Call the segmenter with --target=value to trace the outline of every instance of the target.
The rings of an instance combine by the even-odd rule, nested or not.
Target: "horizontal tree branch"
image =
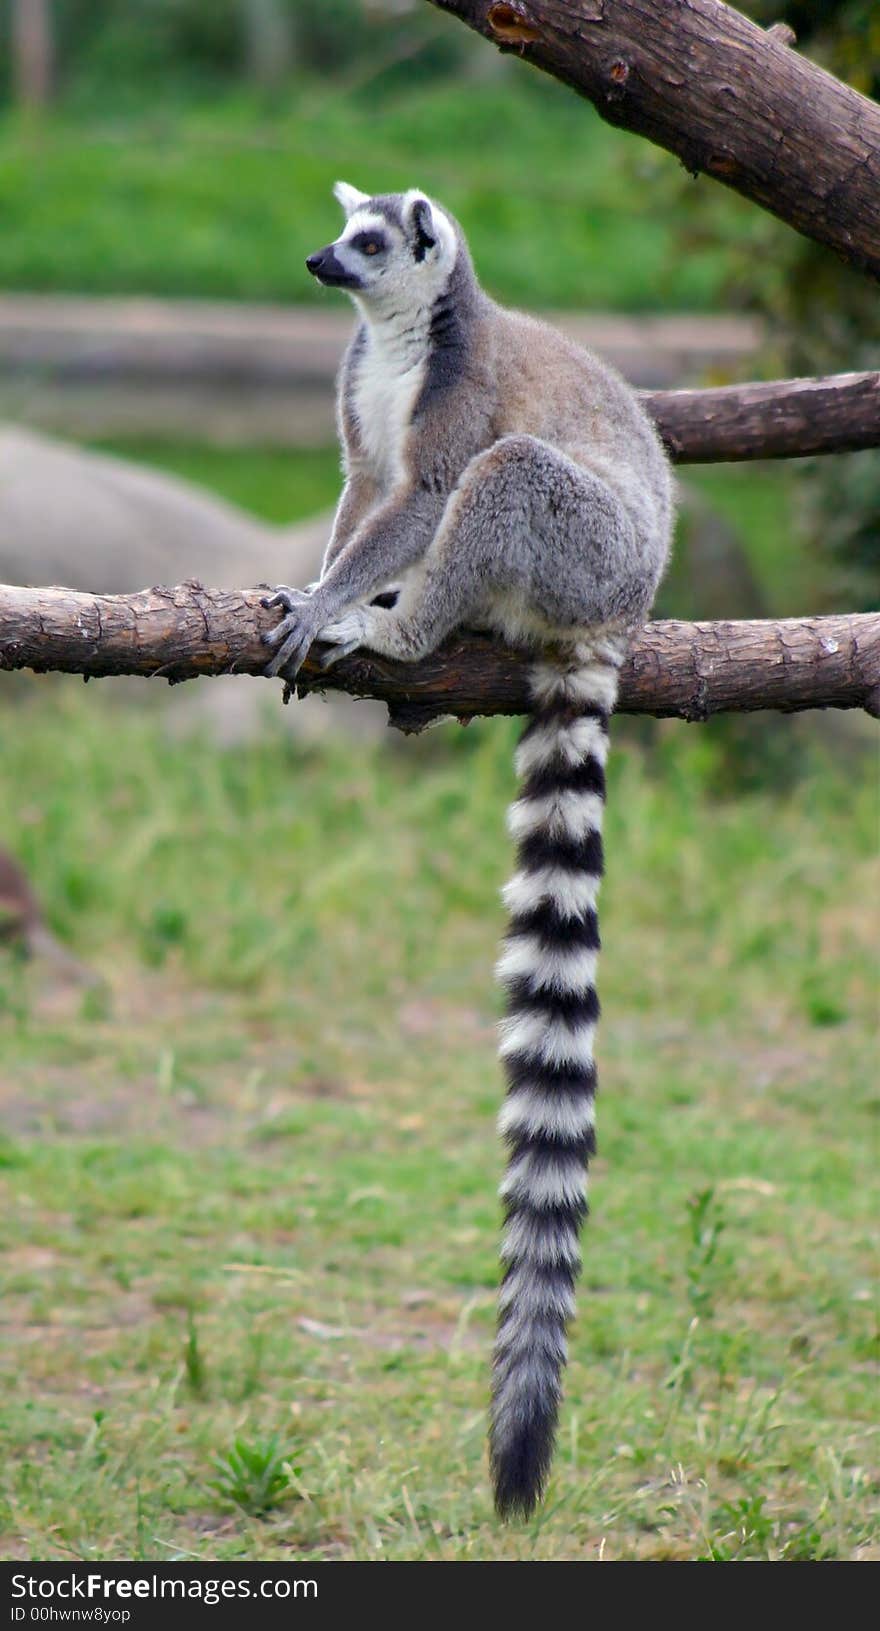
[[[620,711],[703,720],[721,711],[796,710],[821,707],[863,708],[880,715],[880,613],[767,621],[696,623],[661,621],[648,624],[635,643],[622,676]],[[125,674],[180,680],[227,673],[262,674],[268,655],[260,637],[276,620],[260,606],[261,589],[219,592],[191,580],[173,588],[155,588],[124,596],[97,596],[60,588],[0,587],[0,669],[60,670],[90,677]],[[324,674],[312,661],[300,672],[300,691],[337,689],[387,702],[391,724],[407,731],[419,730],[436,717],[511,714],[527,712],[528,654],[506,648],[485,635],[460,633],[421,663],[408,665],[365,654],[352,655]]]
[[[708,388],[642,393],[642,401],[655,420],[671,458],[679,464],[794,457],[880,447],[880,372],[865,372]]]
[[[880,277],[880,107],[793,50],[786,31],[764,31],[732,7],[709,0],[431,0],[504,49],[513,50],[589,98],[606,121],[637,132],[676,154],[691,173],[708,173],[876,277]]]

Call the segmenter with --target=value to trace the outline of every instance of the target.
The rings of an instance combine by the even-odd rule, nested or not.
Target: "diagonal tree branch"
[[[620,711],[703,720],[720,711],[797,710],[820,707],[863,708],[880,714],[880,613],[768,621],[699,623],[657,622],[647,625],[635,643],[622,677]],[[260,605],[261,589],[217,592],[191,580],[173,588],[156,588],[126,596],[97,596],[60,588],[0,587],[0,669],[60,670],[92,677],[121,674],[161,677],[173,682],[204,675],[262,673],[268,656],[260,637],[275,621]],[[309,662],[300,675],[300,691],[335,689],[386,701],[392,725],[411,732],[444,715],[517,714],[527,710],[528,656],[484,636],[461,633],[419,664],[406,665],[359,653],[341,662],[327,674]]]
[[[790,48],[788,32],[763,30],[732,7],[709,0],[431,0],[504,49],[512,50],[589,98],[606,121],[637,132],[677,155],[691,173],[706,172],[876,277],[880,277],[880,108]]]

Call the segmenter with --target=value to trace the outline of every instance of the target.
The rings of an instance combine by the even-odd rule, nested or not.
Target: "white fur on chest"
[[[383,487],[393,486],[402,480],[406,470],[406,443],[414,409],[425,378],[427,364],[428,316],[425,320],[404,334],[386,333],[369,327],[364,354],[359,360],[353,393],[353,406],[364,454],[376,478]]]

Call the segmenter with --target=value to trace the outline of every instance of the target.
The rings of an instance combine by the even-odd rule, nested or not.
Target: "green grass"
[[[559,1451],[547,1505],[531,1527],[500,1530],[490,1514],[484,1459],[487,1370],[497,1273],[495,994],[490,973],[501,922],[497,891],[511,860],[500,814],[512,790],[512,725],[487,722],[383,750],[298,746],[279,707],[267,739],[229,750],[169,740],[156,714],[53,678],[32,681],[4,714],[0,832],[27,864],[60,935],[107,977],[107,992],[59,987],[44,968],[0,961],[4,1314],[0,1545],[10,1557],[348,1558],[851,1557],[875,1545],[875,1349],[870,1306],[874,984],[868,971],[876,889],[876,793],[869,767],[839,741],[786,795],[713,796],[722,750],[714,731],[663,725],[645,750],[621,723],[611,777],[602,981],[600,1148]]]
[[[90,445],[130,460],[163,469],[213,491],[270,522],[288,525],[335,506],[341,489],[340,455],[337,446],[319,449],[277,449],[254,447],[221,446],[141,437],[123,437],[115,440],[103,439]]]
[[[722,228],[680,250],[688,206],[669,181],[679,172],[674,160],[636,138],[613,130],[562,86],[522,70],[496,83],[442,82],[379,91],[372,85],[355,92],[325,81],[292,89],[286,109],[274,114],[242,95],[189,106],[167,101],[127,115],[60,114],[35,131],[8,114],[0,120],[0,288],[304,301],[325,298],[303,271],[304,256],[337,232],[339,213],[329,191],[339,175],[373,191],[424,185],[461,217],[488,290],[508,301],[534,306],[691,310],[725,306],[726,236],[753,231],[753,215],[730,196],[721,198]],[[702,182],[714,211],[719,200]]]

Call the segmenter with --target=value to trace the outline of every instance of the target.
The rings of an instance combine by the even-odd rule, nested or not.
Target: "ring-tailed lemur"
[[[628,639],[647,616],[667,558],[673,511],[671,472],[657,434],[630,388],[608,367],[548,326],[496,304],[479,288],[462,230],[450,215],[419,192],[370,196],[340,182],[334,191],[348,218],[341,236],[305,263],[319,282],[351,294],[361,318],[342,365],[337,404],[347,477],[319,581],[308,590],[279,589],[265,604],[285,611],[266,641],[277,648],[267,671],[293,680],[314,640],[331,643],[324,666],[361,646],[396,659],[417,661],[460,624],[496,630],[507,642],[535,648],[531,717],[516,754],[522,790],[509,815],[519,865],[504,894],[512,917],[498,969],[508,995],[500,1048],[510,1088],[499,1121],[511,1154],[502,1190],[506,1214],[490,1440],[496,1506],[501,1515],[529,1514],[543,1490],[552,1453],[585,1204],[586,1163],[594,1148],[597,917],[608,728]]]

